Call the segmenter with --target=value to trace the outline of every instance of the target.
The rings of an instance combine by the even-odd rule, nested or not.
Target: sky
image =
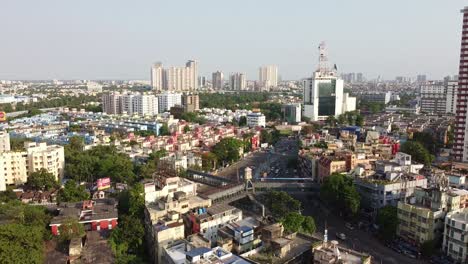
[[[211,80],[211,72],[222,70],[226,75],[232,72],[245,72],[250,80],[258,80],[258,66],[271,64],[278,65],[282,80],[293,80],[310,76],[317,66],[319,42],[326,41],[331,64],[336,63],[340,72],[362,72],[368,78],[382,77],[390,80],[397,76],[413,76],[424,73],[431,79],[440,79],[444,76],[457,74],[460,49],[462,21],[461,9],[468,4],[465,0],[321,0],[133,0],[0,0],[0,80],[7,79],[37,80],[42,79],[134,79],[149,80],[150,65],[159,60],[166,66],[183,66],[188,59],[195,59],[199,61],[200,74]]]

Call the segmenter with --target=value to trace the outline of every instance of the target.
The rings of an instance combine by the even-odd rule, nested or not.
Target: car
[[[407,256],[411,258],[416,259],[417,257],[414,252],[413,252],[409,250],[404,249],[403,251],[402,249],[402,253]]]
[[[339,239],[344,240],[346,240],[346,235],[343,233],[336,233],[336,237]]]
[[[355,229],[354,225],[350,224],[352,223],[347,222],[346,224],[345,222],[345,227],[350,230],[354,230]]]

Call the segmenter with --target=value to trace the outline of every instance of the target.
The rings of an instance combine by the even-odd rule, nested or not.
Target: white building
[[[164,72],[162,63],[158,62],[154,64],[153,64],[151,68],[151,85],[154,90],[163,90],[164,86],[163,85],[163,74]]]
[[[194,230],[200,232],[203,236],[205,238],[212,242],[214,246],[217,239],[217,233],[219,228],[231,223],[242,220],[242,211],[232,206],[228,205],[218,205],[207,208],[206,212],[189,216],[194,223],[199,223],[199,230]]]
[[[10,137],[8,132],[6,131],[0,131],[0,152],[10,151]]]
[[[26,142],[25,146],[27,154],[28,166],[28,173],[34,172],[44,168],[45,169],[56,177],[56,180],[63,177],[65,165],[64,152],[64,147],[57,145],[49,145],[49,147],[46,143]]]
[[[247,86],[246,81],[246,75],[243,73],[234,73],[230,75],[229,89],[232,90],[239,91],[246,90]]]
[[[442,248],[446,255],[450,257],[456,261],[456,263],[468,263],[468,209],[465,209],[458,211],[448,213],[445,219],[445,226],[443,240],[443,244]]]
[[[87,91],[91,93],[102,93],[102,85],[98,84],[100,83],[92,82],[87,82]]]
[[[217,71],[212,74],[212,88],[216,90],[220,90],[224,89],[224,75],[221,71]]]
[[[267,89],[278,86],[278,67],[275,65],[269,65],[267,66],[263,66],[259,68],[259,78],[260,86]]]
[[[325,120],[330,116],[337,116],[342,114],[347,111],[353,111],[356,107],[356,99],[344,94],[343,91],[344,82],[337,74],[336,69],[330,70],[327,64],[327,53],[323,42],[319,47],[320,56],[319,63],[319,67],[313,74],[312,78],[304,79],[304,111],[303,115],[309,118],[313,121]]]
[[[158,99],[157,97],[153,95],[143,94],[139,94],[134,97],[132,102],[133,112],[143,116],[147,115],[152,116],[157,115],[158,113]]]
[[[253,113],[249,113],[246,118],[247,120],[247,126],[252,127],[265,127],[266,125],[266,119],[264,115],[261,113],[255,112]]]
[[[153,116],[158,114],[158,98],[154,95],[150,94],[130,93],[121,94],[117,92],[113,93],[107,94],[102,95],[103,108],[103,112],[110,114],[126,114],[131,115],[136,114],[144,116],[147,115]]]
[[[7,151],[0,153],[0,191],[4,191],[6,189],[6,185],[19,184],[27,182],[27,178],[30,173],[37,171],[41,169],[45,169],[56,177],[56,181],[63,177],[65,161],[64,156],[64,150],[63,146],[53,145],[48,146],[44,143],[26,142],[25,145],[26,151],[17,152],[15,151]]]
[[[288,105],[284,105],[282,110],[284,115],[283,117],[284,121],[291,123],[296,123],[301,122],[301,117],[302,111],[301,104],[286,104]]]
[[[446,111],[444,112],[449,113],[456,114],[457,91],[458,87],[458,81],[449,80],[445,82],[446,88]]]
[[[156,95],[158,96],[159,113],[162,113],[170,110],[170,108],[176,105],[182,105],[182,94],[180,93],[174,93],[166,92],[164,93]]]
[[[103,112],[109,114],[113,114],[113,115],[122,113],[121,104],[122,104],[121,100],[122,98],[120,93],[116,92],[112,93],[107,93],[102,95],[102,104]]]
[[[431,113],[445,113],[447,109],[447,91],[446,87],[443,82],[439,81],[429,81],[424,83],[420,87],[420,93],[421,111]]]

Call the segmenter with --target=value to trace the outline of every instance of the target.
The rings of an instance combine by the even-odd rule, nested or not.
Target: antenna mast
[[[327,73],[329,72],[328,63],[328,56],[326,48],[325,42],[322,41],[319,46],[318,48],[319,50],[319,67],[318,72],[322,73]]]

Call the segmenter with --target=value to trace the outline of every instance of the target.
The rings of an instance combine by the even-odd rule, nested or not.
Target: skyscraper
[[[467,104],[468,96],[468,6],[461,10],[463,14],[463,20],[461,44],[460,63],[459,67],[458,86],[456,109],[456,114],[454,135],[455,135],[453,147],[453,155],[455,160],[464,162],[468,162],[468,130],[467,128],[468,124],[467,120],[468,102]]]
[[[278,83],[278,67],[274,65],[270,65],[268,66],[264,66],[259,68],[259,78],[260,86],[264,88],[268,89],[272,87],[277,87]]]
[[[335,68],[329,70],[325,45],[326,44],[322,43],[319,46],[319,67],[313,74],[312,78],[309,78],[304,81],[304,109],[303,116],[310,118],[313,121],[325,120],[330,116],[337,116],[348,111],[354,111],[356,107],[356,98],[355,98],[343,93],[343,88],[344,84],[343,80],[339,78]]]
[[[158,62],[154,64],[153,64],[151,68],[151,85],[154,90],[162,90],[163,88],[163,67],[162,63]]]
[[[222,90],[224,87],[224,75],[221,71],[217,71],[212,74],[212,85],[213,89],[218,90]]]
[[[152,66],[151,71],[151,84],[154,90],[178,91],[194,91],[198,89],[198,62],[193,60],[189,60],[184,67],[171,67],[164,69],[161,63],[156,63]]]
[[[246,75],[243,73],[232,73],[230,77],[230,83],[229,88],[230,90],[241,91],[246,89]]]

